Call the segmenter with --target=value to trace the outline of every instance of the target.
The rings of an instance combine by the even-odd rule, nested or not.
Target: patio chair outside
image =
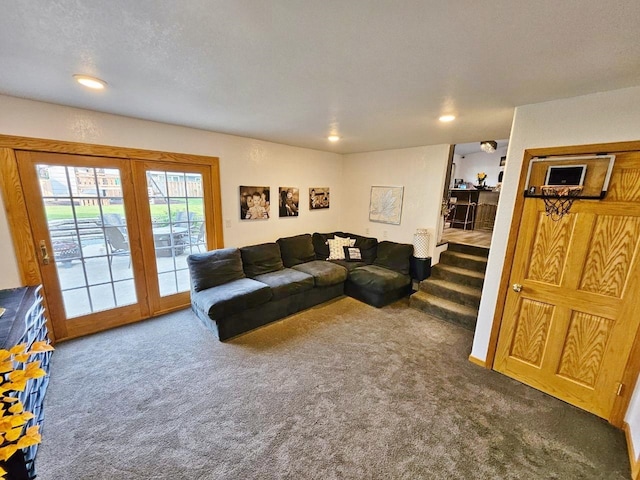
[[[129,256],[129,267],[131,266],[130,247],[122,232],[115,226],[105,226],[105,236],[110,249],[109,262],[111,266],[114,256]]]
[[[199,228],[197,236],[191,236],[190,240],[192,247],[194,246],[198,248],[198,252],[201,252],[200,247],[202,246],[206,246],[204,239],[205,235],[205,226],[204,222],[202,222]]]

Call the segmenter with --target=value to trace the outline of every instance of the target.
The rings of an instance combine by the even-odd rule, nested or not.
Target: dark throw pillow
[[[344,250],[345,260],[351,262],[362,262],[362,254],[360,248],[356,247],[344,246],[343,248]]]
[[[370,264],[373,263],[377,255],[378,239],[371,237],[366,237],[356,234],[346,233],[341,236],[347,236],[351,238],[356,240],[355,247],[360,248],[362,256],[362,261]]]

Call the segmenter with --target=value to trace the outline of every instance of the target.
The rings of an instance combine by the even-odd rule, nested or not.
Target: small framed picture
[[[500,162],[499,166],[503,167],[504,166],[506,165],[506,156],[501,156],[500,158]]]
[[[240,186],[240,220],[261,220],[268,219],[270,215],[270,188],[266,186]]]
[[[330,208],[330,191],[329,187],[314,187],[309,189],[309,206],[310,210]]]
[[[295,187],[279,187],[279,217],[295,217],[299,215],[299,189]]]

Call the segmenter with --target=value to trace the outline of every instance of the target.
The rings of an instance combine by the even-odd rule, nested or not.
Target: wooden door
[[[640,321],[637,309],[640,285],[640,153],[617,154],[608,195],[602,200],[576,200],[570,214],[555,222],[546,216],[542,199],[526,198],[521,219],[509,285],[522,285],[519,292],[510,287],[506,300],[499,336],[494,369],[520,381],[604,418],[610,417]]]
[[[138,215],[135,205],[135,194],[129,162],[123,159],[24,151],[17,151],[18,167],[32,234],[50,317],[57,339],[71,338],[139,320],[150,316],[147,291],[147,279],[143,265]]]

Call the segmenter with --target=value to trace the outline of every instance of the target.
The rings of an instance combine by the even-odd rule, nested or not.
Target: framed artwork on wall
[[[299,214],[299,189],[294,187],[279,187],[279,217],[297,217]]]
[[[310,210],[330,208],[330,191],[329,187],[313,187],[309,189],[309,206]]]
[[[240,186],[240,220],[261,220],[268,219],[270,215],[270,187],[266,186]]]
[[[400,225],[401,220],[402,207],[403,199],[403,191],[404,187],[371,186],[369,220],[373,222],[392,224]]]

